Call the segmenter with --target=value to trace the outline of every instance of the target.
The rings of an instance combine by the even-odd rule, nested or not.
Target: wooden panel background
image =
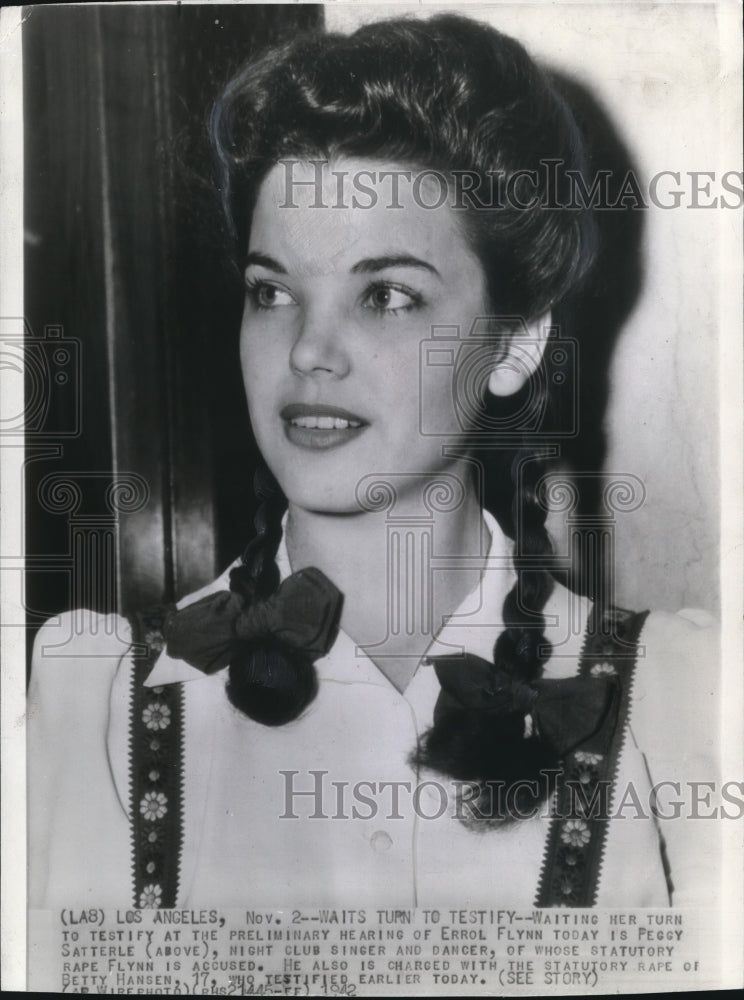
[[[263,44],[322,24],[320,6],[127,5],[34,6],[24,23],[25,215],[26,243],[25,300],[29,351],[59,359],[59,337],[79,356],[80,374],[58,386],[52,360],[44,432],[29,440],[26,483],[27,604],[31,626],[80,600],[101,610],[123,610],[181,596],[206,582],[240,551],[250,534],[253,509],[251,478],[255,459],[237,361],[237,337],[243,292],[230,265],[211,170],[206,124],[213,97],[237,67]],[[98,565],[107,558],[101,532],[119,543],[113,567]],[[80,405],[79,427],[70,435],[71,393]],[[121,486],[112,502],[112,482]]]

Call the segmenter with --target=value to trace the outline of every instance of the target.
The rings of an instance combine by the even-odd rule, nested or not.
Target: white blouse
[[[421,662],[405,693],[400,693],[342,630],[329,654],[316,662],[318,696],[296,721],[273,729],[250,720],[230,705],[224,690],[226,670],[208,676],[163,652],[146,680],[155,698],[161,685],[183,683],[185,748],[183,791],[184,834],[178,906],[299,908],[328,904],[355,907],[530,907],[534,903],[549,823],[546,812],[504,828],[474,831],[456,818],[458,806],[452,783],[433,773],[416,772],[407,759],[431,723],[439,686],[433,668]],[[132,665],[130,628],[124,619],[77,611],[46,624],[37,637],[29,699],[29,905],[40,908],[80,905],[129,906],[132,902],[128,756],[128,719]],[[597,901],[600,906],[660,906],[702,901],[716,890],[720,824],[713,820],[689,820],[690,794],[684,782],[715,780],[718,654],[709,617],[653,613],[641,633],[628,732],[619,764]],[[438,634],[438,653],[448,644],[489,659],[498,633],[506,570],[502,561],[491,559],[480,583]],[[553,652],[543,676],[564,677],[576,673],[583,635],[591,604],[557,585],[544,611]],[[228,571],[181,605],[228,586]],[[658,802],[665,819],[653,816],[651,790],[659,782],[680,782],[661,787]],[[283,542],[277,557],[282,579],[292,572]],[[501,536],[491,516],[484,515],[493,539]]]

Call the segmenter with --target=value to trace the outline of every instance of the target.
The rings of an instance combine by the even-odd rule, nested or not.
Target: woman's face
[[[456,444],[462,430],[452,407],[452,343],[443,343],[435,364],[421,364],[434,327],[458,327],[465,338],[475,318],[488,314],[485,277],[479,261],[468,245],[455,213],[448,205],[428,210],[439,194],[401,182],[396,199],[392,197],[390,176],[381,178],[379,173],[396,167],[378,162],[347,159],[320,166],[304,163],[277,164],[262,183],[252,223],[246,279],[247,291],[241,331],[241,362],[252,424],[259,448],[291,504],[320,512],[358,512],[357,486],[365,476],[390,477],[400,497],[407,489],[420,492],[423,479],[446,471],[464,477],[464,463],[442,452]],[[377,195],[360,197],[354,180],[363,177],[363,184]]]

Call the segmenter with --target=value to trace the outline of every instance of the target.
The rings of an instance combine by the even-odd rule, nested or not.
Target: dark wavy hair
[[[463,213],[465,231],[484,268],[494,313],[534,319],[563,300],[585,278],[595,253],[595,226],[587,210],[562,206],[569,171],[585,172],[583,142],[573,115],[549,79],[517,41],[480,22],[451,13],[427,19],[392,19],[362,27],[350,35],[316,33],[271,49],[245,66],[230,82],[214,106],[211,123],[222,201],[240,254],[247,252],[253,207],[264,176],[279,160],[366,157],[444,173],[467,172],[487,185],[494,176],[512,187],[514,196],[495,209],[468,207]],[[502,525],[516,542],[517,582],[504,602],[504,628],[495,645],[493,661],[519,681],[529,682],[540,676],[550,646],[544,634],[543,610],[553,583],[548,570],[536,568],[534,557],[551,553],[543,509],[535,493],[541,470],[539,454],[527,438],[510,457],[511,471],[498,482]],[[555,759],[536,737],[524,739],[524,717],[511,711],[495,721],[493,714],[464,710],[444,713],[421,742],[412,759],[459,779],[509,783],[533,779]],[[228,695],[243,712],[265,724],[279,724],[300,713],[315,693],[312,663],[285,653],[284,669],[266,671],[264,652],[247,650],[231,665]],[[263,473],[262,500],[256,519],[257,533],[244,558],[261,594],[278,585],[275,559],[285,502],[276,485],[267,491]]]

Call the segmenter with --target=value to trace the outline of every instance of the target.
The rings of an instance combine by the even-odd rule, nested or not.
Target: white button
[[[388,833],[384,831],[377,831],[370,837],[370,845],[375,852],[382,853],[390,849],[392,845],[392,840]]]

